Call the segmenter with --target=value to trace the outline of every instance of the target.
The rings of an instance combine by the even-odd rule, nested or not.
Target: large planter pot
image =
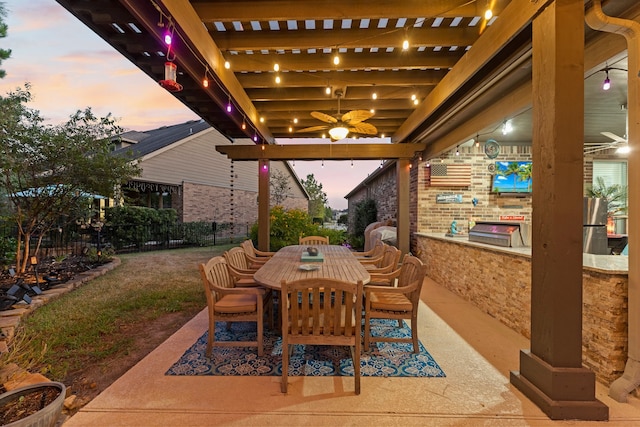
[[[57,382],[42,382],[18,388],[0,395],[0,409],[4,408],[6,404],[10,406],[21,404],[20,401],[24,402],[28,400],[35,399],[39,408],[36,412],[23,418],[3,425],[7,427],[54,427],[59,416],[60,416],[66,393],[66,388],[64,384]],[[46,393],[51,393],[55,396],[49,403],[42,406],[42,399],[46,398]]]

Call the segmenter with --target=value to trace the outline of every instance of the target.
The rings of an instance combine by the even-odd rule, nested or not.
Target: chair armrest
[[[234,267],[229,264],[227,264],[227,265],[230,275],[236,278],[249,279],[253,279],[253,276],[257,270],[249,270],[239,269]]]
[[[368,265],[365,265],[365,267],[369,273],[373,275],[374,274],[376,275],[389,273],[393,271],[394,266],[390,265],[385,267],[376,268],[372,267],[373,268],[368,268],[367,269]]]
[[[383,258],[383,256],[377,256],[379,257],[372,258],[358,259],[359,262],[364,265],[369,264],[376,264],[380,262]]]
[[[269,259],[262,259],[254,257],[249,254],[245,253],[245,255],[249,264],[256,264],[260,266],[265,264],[268,260]]]
[[[398,278],[400,274],[401,270],[402,269],[396,269],[396,270],[386,273],[376,273],[370,274],[370,281],[381,280],[392,280]]]
[[[255,249],[254,250],[255,254],[260,257],[272,257],[274,254],[275,256],[275,252],[270,252],[262,251]]]

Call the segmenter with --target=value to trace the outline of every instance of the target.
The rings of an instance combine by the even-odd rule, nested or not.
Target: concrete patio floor
[[[198,315],[71,418],[64,423],[64,427],[83,426],[196,426],[215,425],[242,426],[414,426],[608,426],[640,426],[640,400],[630,397],[628,403],[622,404],[609,399],[606,386],[597,384],[597,397],[610,408],[610,422],[552,421],[509,383],[509,371],[518,369],[519,350],[529,348],[528,340],[430,280],[425,279],[419,316],[419,338],[446,374],[446,378],[382,378],[362,377],[362,394],[355,396],[352,377],[290,377],[288,395],[280,393],[280,377],[164,376],[165,371],[205,332],[207,325],[206,312],[202,310]]]

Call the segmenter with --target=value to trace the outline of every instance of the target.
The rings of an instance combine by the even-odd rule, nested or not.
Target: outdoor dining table
[[[336,279],[356,283],[361,279],[364,285],[370,281],[370,275],[349,249],[339,245],[321,245],[315,246],[320,252],[318,256],[321,261],[317,261],[312,257],[301,258],[308,247],[304,245],[291,245],[283,248],[276,252],[254,275],[254,280],[265,287],[277,290],[281,290],[281,283],[283,279],[288,282],[301,279],[319,277]]]

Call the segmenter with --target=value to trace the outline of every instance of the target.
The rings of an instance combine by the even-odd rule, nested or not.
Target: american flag
[[[430,186],[446,186],[450,187],[471,186],[471,165],[467,164],[450,164],[438,163],[436,164],[431,164],[430,168],[427,168],[427,180]]]

